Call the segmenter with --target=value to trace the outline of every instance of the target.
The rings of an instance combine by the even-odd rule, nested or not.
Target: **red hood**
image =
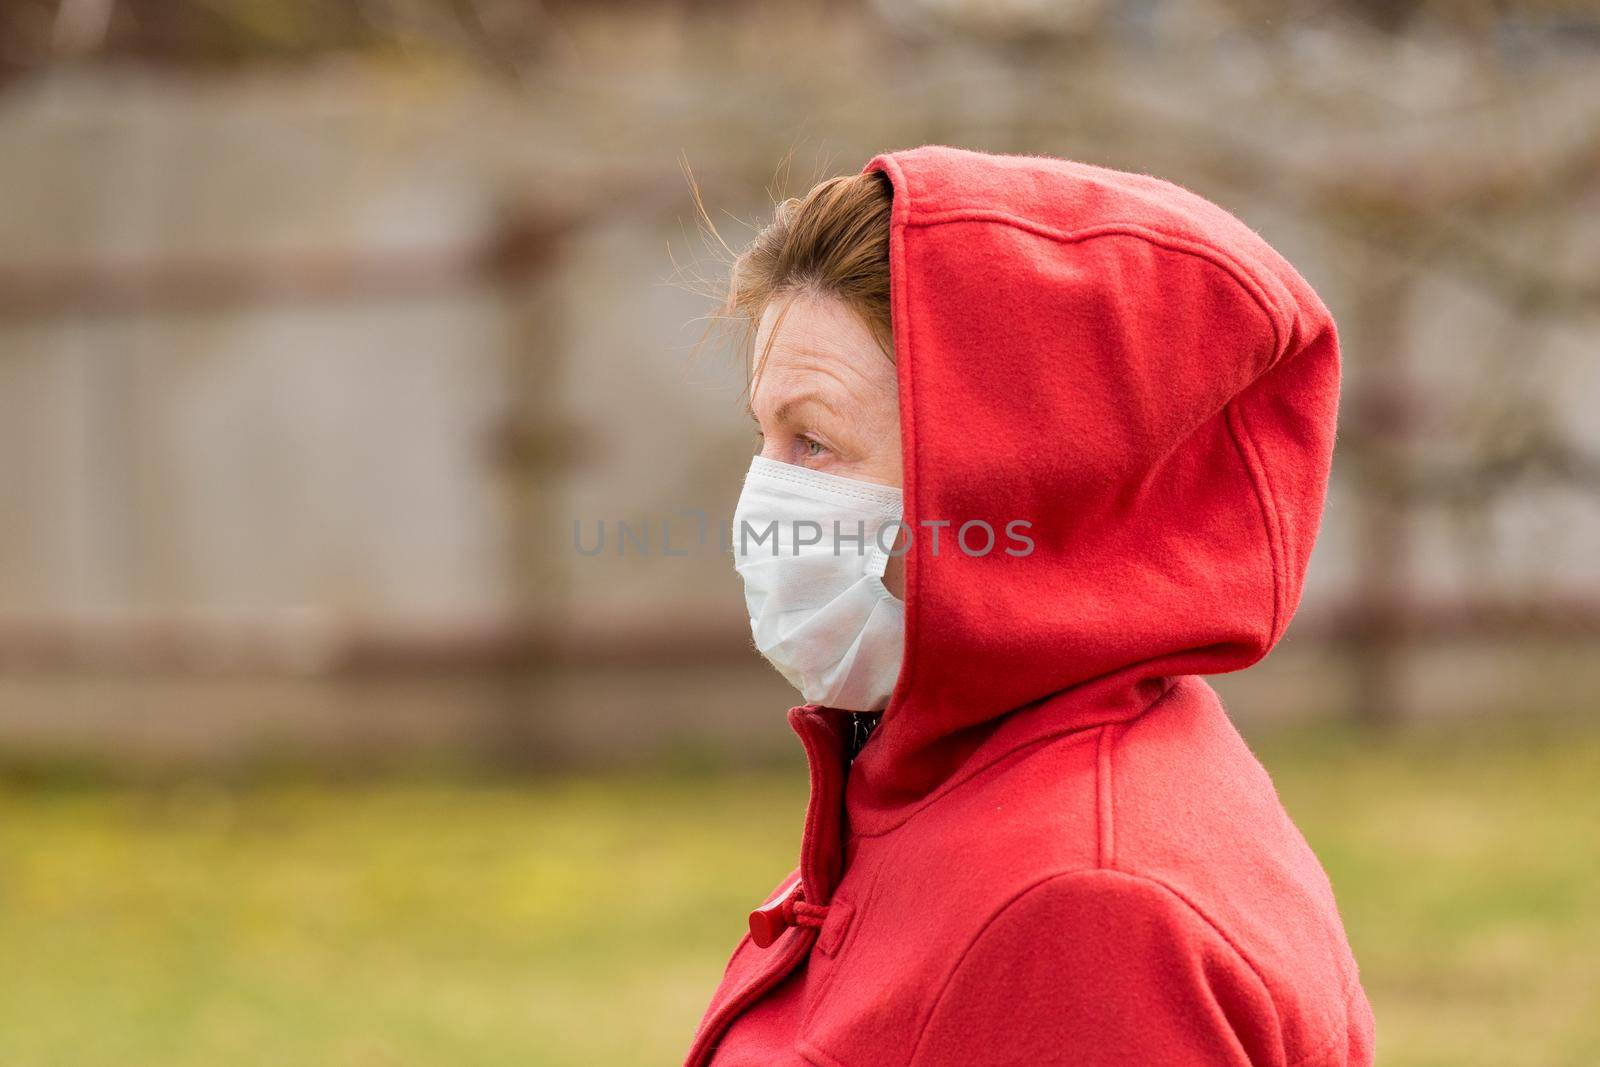
[[[1301,276],[1246,225],[1206,200],[1165,181],[1042,156],[994,155],[932,145],[875,156],[862,170],[882,170],[895,186],[891,230],[892,311],[901,404],[906,518],[918,534],[906,565],[906,654],[885,718],[850,773],[852,822],[884,824],[982,760],[1017,709],[1030,708],[1026,732],[1007,728],[1009,748],[1037,736],[1137,715],[1177,675],[1227,672],[1255,663],[1279,640],[1296,606],[1322,508],[1334,438],[1339,374],[1337,338],[1329,312]],[[1018,559],[1002,552],[968,557],[943,530],[937,558],[922,520],[985,520],[998,532],[1016,518],[1032,523],[1033,554]]]

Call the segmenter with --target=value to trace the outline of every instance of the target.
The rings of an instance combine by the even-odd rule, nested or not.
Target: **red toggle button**
[[[752,941],[760,948],[766,948],[776,942],[786,929],[794,924],[793,904],[802,897],[802,883],[798,878],[794,885],[771,902],[763,905],[752,911],[749,916],[749,927]]]

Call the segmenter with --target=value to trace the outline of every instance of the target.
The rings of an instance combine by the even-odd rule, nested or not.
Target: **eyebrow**
[[[838,410],[820,391],[813,391],[783,401],[773,412],[774,421],[781,423],[789,421],[796,409],[810,403],[814,403],[826,409],[834,415],[838,415]],[[759,420],[752,407],[747,404],[747,410],[752,419]]]

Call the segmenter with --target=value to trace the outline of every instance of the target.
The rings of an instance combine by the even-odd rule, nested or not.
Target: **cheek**
[[[897,487],[903,487],[902,467],[898,451],[874,452],[872,457],[855,465],[856,472],[854,476],[877,483]]]
[[[889,442],[885,459],[885,465],[888,478],[897,486],[903,486],[903,462],[901,442],[897,427]]]
[[[848,443],[849,463],[854,472],[853,476],[887,485],[902,486],[902,454],[897,406],[880,403],[869,407],[849,423]]]
[[[870,442],[861,459],[860,468],[871,480],[899,487],[903,485],[903,467],[901,443],[897,420],[890,420],[885,424],[880,424],[866,440]]]
[[[885,482],[899,486],[903,485],[903,469],[901,436],[898,404],[891,401],[881,413],[878,419],[875,434],[877,445],[874,450],[876,461]]]

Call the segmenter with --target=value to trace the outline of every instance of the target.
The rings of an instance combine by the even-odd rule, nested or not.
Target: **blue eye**
[[[823,446],[813,438],[805,437],[800,438],[807,450],[807,457],[815,457],[821,454],[823,450]]]

